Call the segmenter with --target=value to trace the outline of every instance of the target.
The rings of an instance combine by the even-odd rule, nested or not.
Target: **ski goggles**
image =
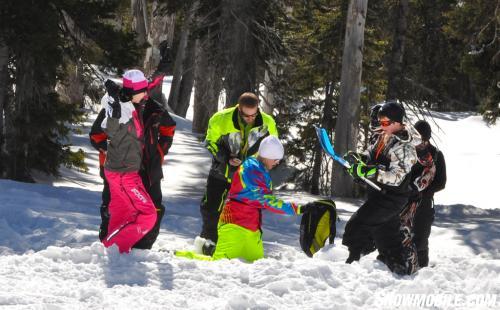
[[[380,120],[378,121],[380,125],[380,126],[385,127],[387,127],[394,123],[393,121],[389,120]]]

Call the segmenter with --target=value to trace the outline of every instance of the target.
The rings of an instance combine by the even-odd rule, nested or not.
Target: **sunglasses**
[[[241,117],[246,118],[255,118],[257,115],[259,111],[257,110],[258,111],[253,114],[246,114],[240,110],[239,109],[239,113]]]
[[[389,120],[383,120],[385,121],[379,120],[379,124],[383,127],[387,127],[394,123],[393,121]]]

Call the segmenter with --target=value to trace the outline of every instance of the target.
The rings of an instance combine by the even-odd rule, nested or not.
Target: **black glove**
[[[121,106],[120,102],[112,98],[111,99],[108,103],[112,109],[112,112],[111,117],[114,118],[119,119],[121,116]]]
[[[110,96],[117,101],[119,101],[119,93],[121,88],[115,83],[112,81],[108,79],[107,81],[106,79],[105,85],[104,83],[107,92],[109,96]]]
[[[108,105],[112,108],[111,117],[116,119],[120,119],[121,115],[121,106],[120,102],[112,98],[110,98],[108,102]]]
[[[316,207],[314,202],[310,202],[303,205],[299,205],[299,210],[298,214],[303,214],[309,212]]]
[[[107,81],[106,79],[105,85],[109,98],[108,103],[111,108],[112,108],[112,112],[111,117],[119,119],[121,116],[121,108],[119,96],[120,91],[120,87],[112,81],[108,79]]]

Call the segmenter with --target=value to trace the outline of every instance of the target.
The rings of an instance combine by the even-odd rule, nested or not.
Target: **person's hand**
[[[109,103],[109,105],[112,109],[111,117],[114,118],[119,119],[121,116],[121,106],[120,101],[117,100],[112,97],[109,97],[108,105]]]
[[[347,170],[350,175],[355,178],[375,178],[377,174],[377,167],[372,165],[366,165],[365,163],[361,162],[359,163],[354,164]]]
[[[119,98],[120,88],[119,86],[112,81],[108,79],[105,83],[105,87],[108,94],[108,103],[111,108],[112,108],[112,112],[111,117],[114,118],[118,118],[118,120],[121,116],[121,107]]]
[[[236,158],[232,158],[229,160],[229,164],[232,166],[236,166],[234,167],[241,165],[242,161],[240,159]]]
[[[104,85],[109,96],[114,98],[117,102],[119,97],[120,88],[117,84],[112,81],[108,79],[108,81],[107,79]]]
[[[299,205],[298,212],[298,214],[303,214],[309,212],[316,207],[314,202],[310,202],[303,205]]]
[[[349,151],[342,157],[351,165],[353,165],[364,161],[363,155],[353,151]]]

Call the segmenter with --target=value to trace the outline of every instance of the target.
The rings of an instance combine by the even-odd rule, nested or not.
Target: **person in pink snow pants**
[[[105,175],[110,187],[111,199],[109,206],[110,217],[108,230],[108,234],[103,241],[104,246],[109,247],[114,244],[118,246],[120,253],[128,253],[134,245],[146,235],[153,227],[156,221],[157,213],[153,201],[145,189],[139,174],[142,158],[144,143],[144,126],[142,122],[142,112],[148,83],[143,73],[138,70],[129,70],[123,74],[123,87],[118,93],[108,94],[105,119],[101,124],[108,137],[108,144],[106,160],[104,165]]]

